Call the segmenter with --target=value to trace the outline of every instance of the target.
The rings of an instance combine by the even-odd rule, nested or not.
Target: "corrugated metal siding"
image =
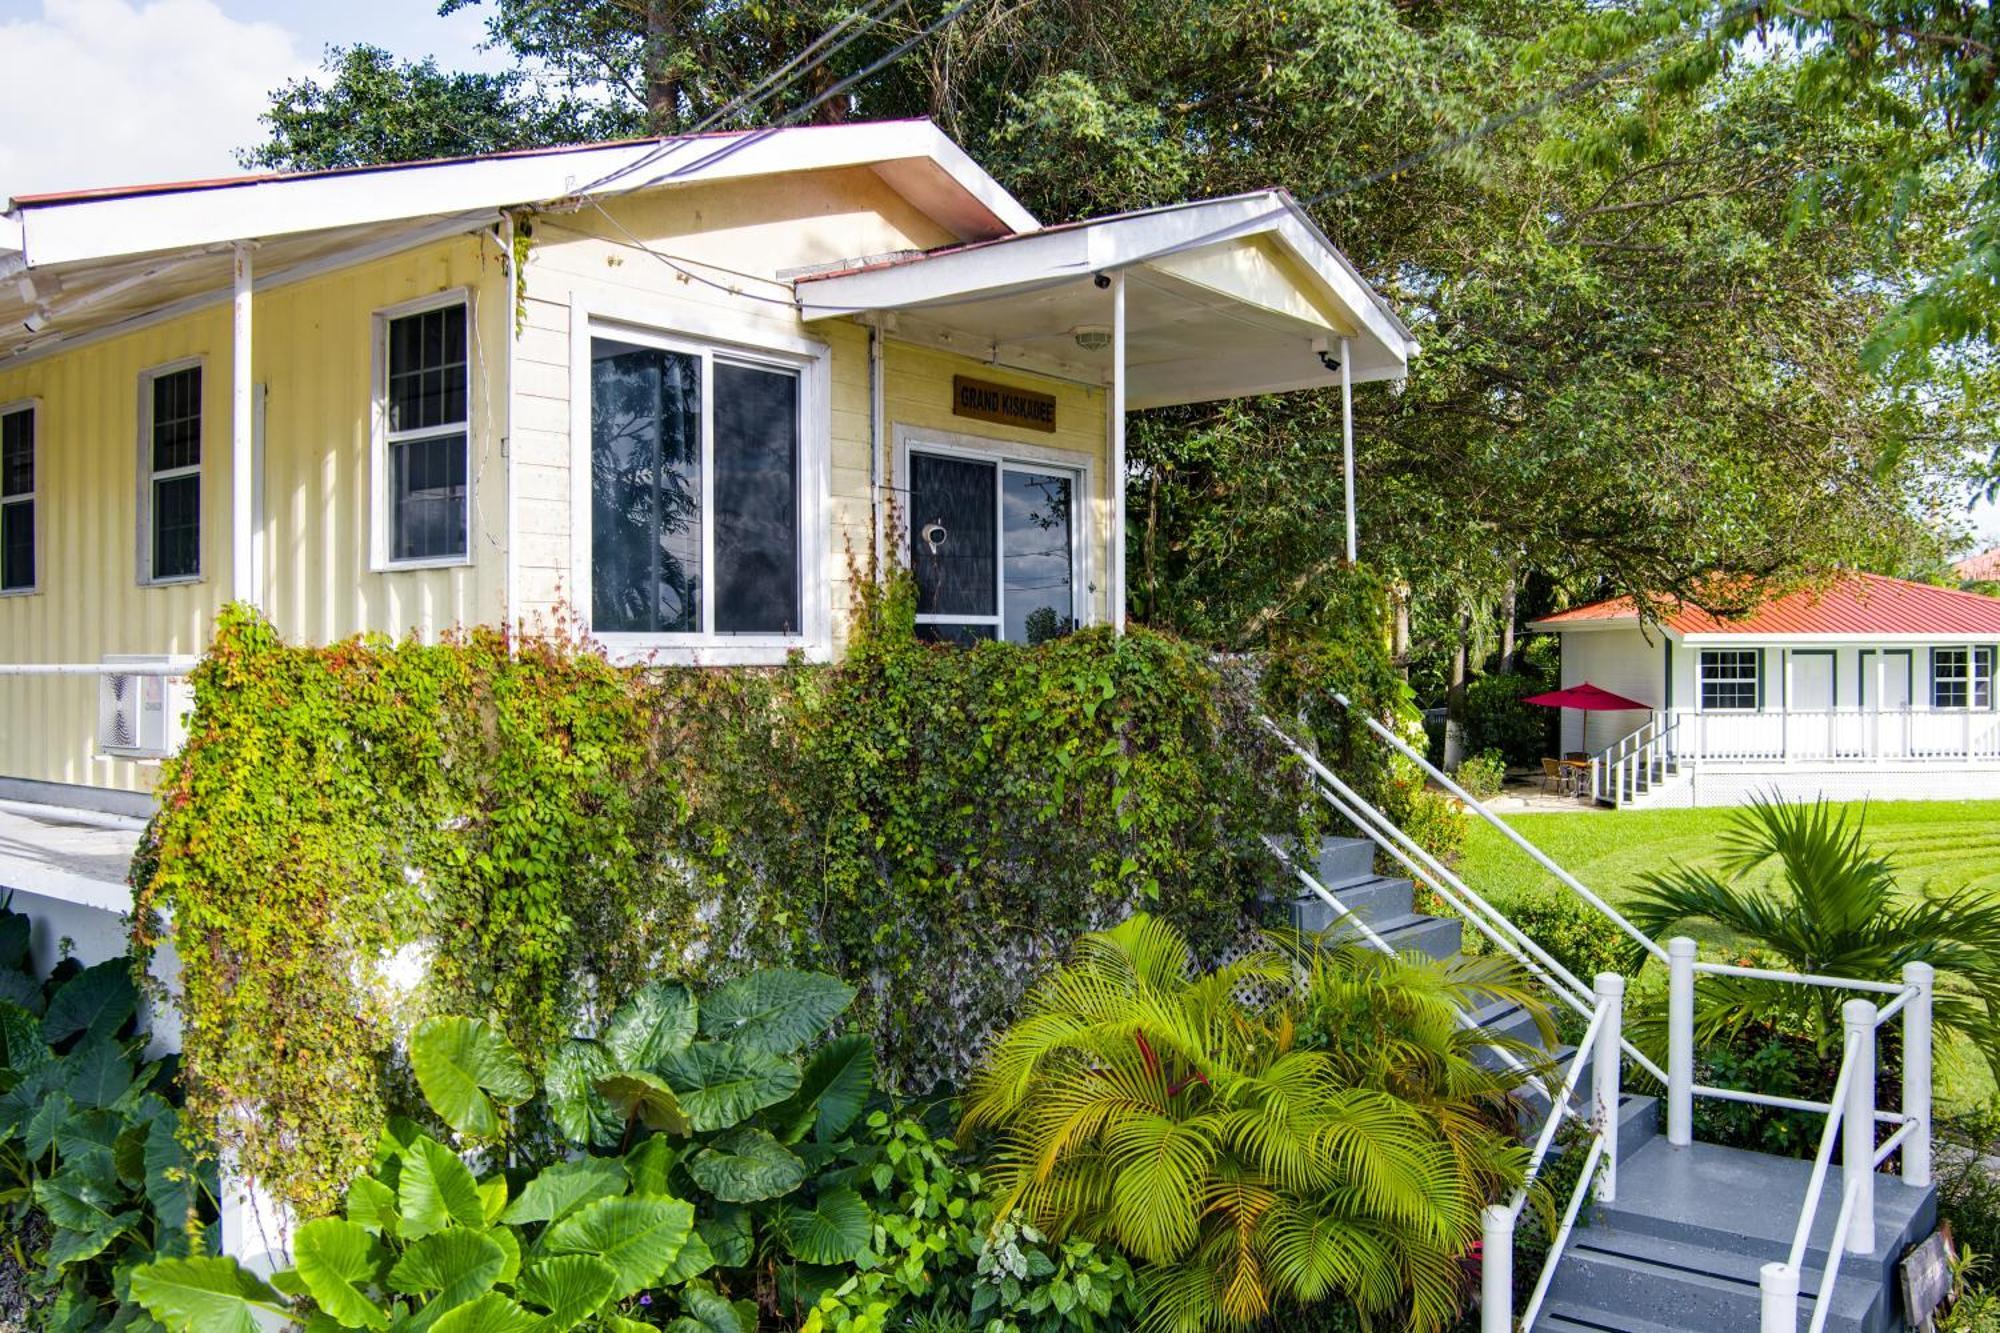
[[[253,307],[254,377],[265,386],[266,607],[286,635],[322,641],[365,630],[431,634],[461,620],[498,620],[502,606],[505,496],[496,411],[509,301],[495,244],[467,237],[261,294]],[[0,403],[33,396],[41,401],[37,446],[41,592],[0,599],[0,661],[95,661],[111,653],[200,653],[229,588],[231,333],[229,307],[224,304],[0,373]],[[448,569],[375,574],[369,566],[374,311],[456,286],[475,289],[473,562]],[[204,357],[202,581],[148,588],[136,582],[139,373],[189,356]],[[0,775],[143,790],[156,778],[154,765],[94,758],[95,681],[3,678],[0,689]]]

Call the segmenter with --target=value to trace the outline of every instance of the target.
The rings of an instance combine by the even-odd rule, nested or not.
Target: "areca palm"
[[[1991,994],[2000,977],[2000,902],[1985,894],[1911,896],[1900,889],[1894,860],[1871,851],[1864,837],[1864,818],[1819,802],[1808,805],[1759,800],[1741,813],[1722,836],[1721,874],[1682,865],[1648,875],[1627,910],[1634,923],[1654,939],[1687,922],[1706,921],[1722,927],[1801,972],[1894,982],[1907,962],[1924,961],[1963,985],[1940,989],[1933,1012],[1936,1025],[1963,1033],[2000,1069],[2000,1028],[1990,1007],[1972,993]],[[1699,987],[1701,1025],[1712,1032],[1751,1023],[1803,1021],[1824,1051],[1839,1042],[1841,991],[1717,976]],[[1768,867],[1773,872],[1767,884],[1757,877]]]
[[[1167,923],[1138,914],[1112,930],[1082,938],[1068,964],[1029,993],[1021,1019],[998,1041],[970,1087],[966,1128],[997,1130],[995,1179],[1004,1209],[1018,1209],[1049,1234],[1073,1233],[1118,1244],[1147,1264],[1148,1328],[1165,1333],[1250,1325],[1280,1307],[1342,1294],[1364,1312],[1396,1315],[1411,1329],[1448,1325],[1464,1294],[1459,1260],[1479,1237],[1479,1209],[1490,1189],[1520,1180],[1520,1152],[1501,1140],[1478,1173],[1470,1173],[1433,1105],[1347,1080],[1341,1059],[1300,1039],[1313,972],[1274,946],[1207,973],[1195,972],[1186,944]]]

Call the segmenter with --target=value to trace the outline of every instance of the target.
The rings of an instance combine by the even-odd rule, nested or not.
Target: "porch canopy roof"
[[[1419,347],[1413,335],[1286,191],[1270,190],[1118,215],[926,252],[877,257],[794,277],[803,318],[876,317],[899,338],[958,351],[995,365],[1107,385],[1112,372],[1110,275],[1126,276],[1126,403],[1134,409],[1340,385],[1340,342],[1347,340],[1348,369],[1355,380],[1401,380]]]
[[[1727,618],[1690,604],[1670,603],[1661,613],[1658,626],[1671,641],[1692,644],[1724,644],[1748,639],[1775,644],[1839,644],[1957,642],[1985,644],[2000,639],[2000,598],[1870,573],[1850,572],[1821,587],[1799,588],[1756,599],[1745,613]],[[1561,633],[1642,626],[1640,609],[1630,597],[1618,597],[1564,610],[1530,622],[1530,631]]]

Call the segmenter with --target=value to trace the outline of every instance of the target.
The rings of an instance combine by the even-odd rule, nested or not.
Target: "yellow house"
[[[226,602],[254,602],[286,636],[319,642],[367,630],[428,636],[472,622],[562,627],[633,659],[728,666],[839,653],[852,573],[878,554],[908,560],[918,579],[923,630],[942,639],[1031,638],[1123,618],[1123,420],[1126,409],[1400,377],[1416,347],[1407,330],[1286,195],[1271,191],[1046,228],[929,122],[908,120],[587,146],[412,165],[15,198],[0,232],[0,817],[94,811],[112,824],[144,815],[159,756],[176,742],[178,683]],[[35,873],[0,840],[0,884],[31,890]]]

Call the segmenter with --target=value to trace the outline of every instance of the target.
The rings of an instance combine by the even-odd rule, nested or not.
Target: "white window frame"
[[[206,473],[213,445],[208,408],[210,382],[204,356],[195,355],[142,369],[138,378],[137,582],[143,587],[169,587],[200,583],[206,578],[206,547],[210,533],[211,518]],[[200,370],[201,461],[191,466],[153,472],[153,385],[156,379],[190,369]],[[155,578],[152,568],[153,482],[191,475],[198,478],[200,522],[197,534],[195,573]]]
[[[1697,711],[1705,713],[1753,713],[1758,711],[1764,685],[1762,677],[1763,663],[1758,648],[1711,647],[1698,649],[1696,655],[1695,699]],[[1751,703],[1746,706],[1717,707],[1707,703],[1706,686],[1710,682],[1708,656],[1712,654],[1729,653],[1749,656],[1753,673],[1748,679],[1751,692]],[[1716,677],[1716,684],[1744,684],[1744,678],[1732,677],[1725,680]]]
[[[1935,646],[1930,653],[1931,664],[1929,702],[1932,712],[1993,712],[1995,697],[1996,651],[1988,645],[1945,644]],[[1947,705],[1938,703],[1938,688],[1943,676],[1940,669],[1940,656],[1946,653],[1965,653],[1962,675],[1954,675],[1951,680],[1964,685],[1966,703]],[[1978,701],[1979,687],[1983,679],[1988,700],[1983,704]],[[1979,669],[1983,661],[1986,669],[1982,674]]]
[[[461,286],[372,311],[371,332],[372,361],[370,570],[381,573],[471,566],[477,535],[475,531],[477,472],[477,374],[481,361],[478,335],[476,295],[471,287]],[[394,320],[460,305],[465,311],[467,346],[465,416],[463,427],[466,453],[465,520],[465,550],[458,554],[410,559],[392,559],[392,512],[390,450],[392,444],[456,433],[452,427],[437,426],[393,432],[389,428],[388,388],[390,326]]]
[[[39,398],[31,397],[0,404],[0,419],[25,411],[31,419],[31,464],[35,484],[23,495],[0,496],[0,528],[4,528],[4,509],[24,502],[29,506],[33,528],[31,555],[34,577],[26,586],[0,589],[0,597],[17,597],[38,594],[42,589],[43,562],[42,553],[44,531],[39,495],[43,474],[42,462],[43,456]]]
[[[1078,629],[1097,623],[1095,585],[1090,574],[1089,558],[1096,505],[1095,460],[1083,452],[952,431],[927,429],[899,423],[894,425],[896,494],[908,500],[911,452],[982,462],[996,467],[996,613],[986,616],[934,613],[916,615],[917,624],[991,624],[997,639],[1004,639],[1006,609],[1004,566],[999,562],[1004,552],[1003,492],[997,473],[1006,469],[1067,472],[1073,475],[1077,498],[1071,528],[1072,595]],[[904,568],[912,566],[907,512],[895,541]]]
[[[704,312],[675,310],[672,324],[662,322],[659,304],[603,299],[588,302],[579,294],[571,305],[571,564],[576,613],[587,628],[594,604],[592,506],[591,342],[598,337],[702,357],[702,626],[714,625],[713,402],[711,364],[714,360],[788,371],[798,376],[798,520],[801,627],[792,634],[717,634],[708,629],[686,633],[587,632],[614,660],[709,666],[780,665],[796,652],[813,661],[831,661],[831,585],[829,574],[831,483],[830,348],[823,342],[762,328],[750,319],[725,319]]]

